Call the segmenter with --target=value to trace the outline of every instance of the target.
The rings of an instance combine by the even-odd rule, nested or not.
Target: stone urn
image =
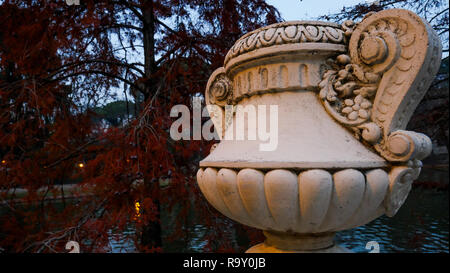
[[[209,113],[221,139],[208,156],[201,161],[197,176],[198,185],[209,203],[226,216],[242,224],[263,230],[266,237],[265,242],[252,247],[246,252],[345,252],[349,250],[335,244],[333,239],[336,232],[363,225],[384,214],[390,217],[394,216],[407,197],[414,179],[418,178],[421,168],[421,160],[431,153],[432,142],[425,134],[405,130],[411,115],[426,92],[439,68],[442,50],[440,40],[428,23],[409,10],[393,9],[368,14],[361,22],[345,21],[342,25],[327,22],[305,21],[282,22],[258,29],[241,37],[227,53],[223,66],[210,75],[205,94],[206,104],[212,106]],[[267,131],[272,125],[276,130],[275,149],[260,149],[269,139],[257,138],[246,132],[252,129]],[[257,119],[244,110],[253,105],[258,111]],[[240,129],[244,131],[245,138],[227,137],[231,131],[237,134]],[[244,121],[240,128],[237,123],[241,117]],[[268,111],[274,104],[277,111]]]

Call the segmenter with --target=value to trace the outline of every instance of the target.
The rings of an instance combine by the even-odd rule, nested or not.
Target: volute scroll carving
[[[216,69],[210,77],[207,84],[205,95],[206,103],[209,105],[213,105],[224,106],[232,103],[233,95],[233,87],[230,80],[227,76],[223,67],[219,67],[221,68]]]
[[[230,114],[234,109],[224,107],[227,105],[234,105],[233,94],[234,92],[232,82],[227,75],[224,67],[220,67],[213,72],[210,77],[206,86],[205,99],[209,114],[213,122],[216,129],[219,133],[219,138],[221,139],[224,137],[225,131],[231,123]],[[210,152],[214,149],[213,147]],[[228,112],[228,115],[225,113]]]
[[[399,162],[406,162],[410,160],[423,159],[431,153],[431,140],[424,134],[404,130],[410,118],[418,104],[425,94],[439,68],[441,54],[442,50],[439,38],[430,25],[415,14],[406,10],[395,9],[368,14],[360,23],[356,24],[351,21],[346,21],[342,26],[346,36],[350,36],[348,47],[348,54],[342,54],[329,61],[329,69],[325,72],[319,85],[320,91],[319,96],[326,110],[334,119],[355,132],[355,136],[372,146],[382,156],[388,161]]]

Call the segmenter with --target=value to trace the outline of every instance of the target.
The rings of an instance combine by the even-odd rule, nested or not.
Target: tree
[[[449,141],[449,81],[449,58],[448,56],[442,60],[440,68],[435,79],[427,92],[424,98],[420,103],[414,113],[411,120],[408,125],[408,129],[424,133],[432,139],[435,144],[445,146],[447,149],[447,154],[442,163],[448,163]],[[437,158],[429,157],[426,161],[441,161]]]
[[[244,33],[261,26],[279,21],[279,14],[276,9],[262,0],[231,0],[209,1],[187,0],[80,1],[81,5],[68,6],[64,1],[22,1],[6,0],[0,4],[0,127],[0,189],[0,197],[4,210],[0,215],[0,246],[4,251],[19,252],[63,252],[66,241],[77,240],[84,251],[107,251],[107,230],[117,229],[122,230],[132,223],[142,236],[134,238],[141,251],[159,251],[161,246],[159,216],[161,203],[169,206],[179,201],[187,207],[192,197],[202,204],[198,210],[206,210],[208,205],[201,198],[194,178],[198,160],[203,157],[211,144],[199,141],[175,142],[170,139],[168,129],[172,121],[169,116],[171,106],[182,103],[189,105],[191,97],[202,95],[209,74],[222,64],[227,49]],[[124,126],[104,128],[93,121],[95,107],[115,98],[117,90],[122,90],[126,102],[134,101],[136,117]],[[67,198],[63,187],[55,187],[68,179],[79,179],[82,191],[69,193],[79,197],[76,202]],[[61,196],[62,207],[45,200],[50,194]],[[158,181],[170,178],[170,186],[161,194]],[[28,190],[22,198],[14,193],[17,188]],[[186,207],[179,217],[186,216]]]
[[[126,101],[118,100],[119,101],[114,101],[107,104],[103,106],[94,108],[94,112],[99,116],[93,118],[98,122],[105,120],[109,125],[117,127],[118,126],[122,126],[135,116],[136,113],[133,102],[127,103]]]

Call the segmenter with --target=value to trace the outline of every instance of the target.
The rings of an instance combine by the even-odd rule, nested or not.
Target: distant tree
[[[408,125],[408,129],[422,132],[428,135],[437,145],[441,145],[447,147],[447,155],[443,163],[448,163],[449,141],[449,57],[447,57],[442,60],[440,69],[435,79],[414,113]]]
[[[133,119],[136,113],[135,112],[134,103],[129,103],[125,101],[120,100],[118,101],[114,101],[107,104],[103,106],[96,107],[92,110],[98,115],[93,119],[97,121],[105,120],[109,125],[117,127],[122,125],[127,122]]]

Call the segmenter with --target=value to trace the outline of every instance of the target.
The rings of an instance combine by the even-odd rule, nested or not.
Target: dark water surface
[[[393,218],[383,216],[364,226],[336,233],[336,240],[339,244],[357,253],[369,252],[365,245],[371,241],[377,242],[381,253],[413,252],[434,253],[442,252],[449,253],[449,190],[426,189],[419,187],[412,189],[405,203]],[[203,224],[202,218],[194,216],[185,227],[183,238],[175,240],[163,240],[163,247],[165,252],[205,252],[204,248],[208,243],[207,235],[209,231],[207,226]],[[230,221],[229,229],[221,239],[229,242],[238,252],[249,248],[248,239],[242,236],[242,232],[234,228]],[[120,233],[116,238],[111,240],[112,252],[134,252],[135,248],[132,242],[121,240]],[[170,234],[170,228],[177,217],[169,217],[170,219],[163,220],[166,236]]]
[[[340,232],[336,235],[336,241],[340,244],[350,249],[355,252],[369,252],[366,248],[366,243],[370,241],[375,241],[379,244],[381,253],[411,252],[428,253],[444,252],[449,253],[449,198],[448,191],[440,191],[429,189],[413,188],[408,197],[405,203],[394,217],[390,218],[384,215],[364,226]]]

